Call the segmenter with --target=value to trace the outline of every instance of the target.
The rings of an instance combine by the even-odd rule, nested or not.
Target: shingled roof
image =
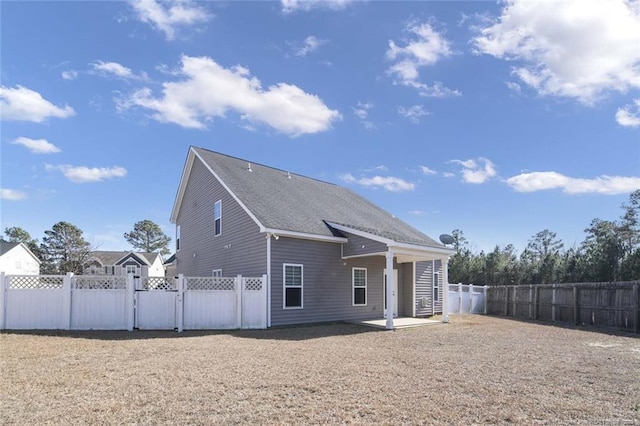
[[[133,254],[139,258],[148,265],[152,265],[153,263],[159,255],[159,253],[151,252],[143,252],[121,251],[94,251],[91,253],[92,257],[98,258],[103,265],[114,265],[120,260],[129,254]]]
[[[192,147],[191,151],[201,160],[256,220],[262,229],[280,230],[326,237],[334,237],[341,232],[331,227],[330,223],[339,224],[343,232],[347,228],[391,240],[395,242],[437,248],[446,248],[444,246],[349,189],[337,185],[197,147]],[[179,190],[171,220],[175,220],[181,200],[181,191]]]

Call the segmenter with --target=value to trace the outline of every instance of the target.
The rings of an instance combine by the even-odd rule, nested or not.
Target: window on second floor
[[[214,205],[214,235],[217,236],[221,234],[221,218],[222,214],[221,209],[221,200],[218,200]]]
[[[177,225],[176,228],[176,251],[179,251],[180,249],[180,225]]]

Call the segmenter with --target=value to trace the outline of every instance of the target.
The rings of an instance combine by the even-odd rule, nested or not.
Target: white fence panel
[[[126,300],[126,289],[120,289],[112,290],[108,289],[72,289],[71,317],[71,328],[82,330],[122,330],[127,329],[127,322],[128,312]]]
[[[244,277],[242,280],[242,328],[266,328],[267,323],[266,312],[266,277]]]
[[[7,289],[6,326],[7,329],[63,329],[67,328],[67,318],[63,308],[63,293],[62,289],[31,289],[27,290],[23,289]]]
[[[184,292],[184,328],[193,330],[202,329],[229,329],[238,328],[237,319],[236,292],[232,290],[192,290]]]
[[[455,284],[449,284],[448,303],[448,313],[475,314],[479,314],[486,313],[486,286]]]
[[[178,293],[175,291],[152,290],[148,291],[136,291],[136,327],[143,330],[173,330],[176,326],[176,305]]]

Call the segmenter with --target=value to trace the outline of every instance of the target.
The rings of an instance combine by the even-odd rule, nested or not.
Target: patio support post
[[[449,258],[447,257],[441,260],[442,268],[443,283],[443,287],[444,287],[442,292],[443,296],[443,300],[442,309],[443,313],[442,322],[447,324],[449,321],[449,312],[448,300],[449,292],[448,269],[448,262]]]
[[[386,302],[387,307],[386,312],[386,329],[390,330],[394,330],[393,315],[393,308],[395,305],[394,297],[395,297],[393,290],[394,288],[394,270],[393,266],[394,257],[394,253],[389,249],[386,254],[386,267],[387,275]]]

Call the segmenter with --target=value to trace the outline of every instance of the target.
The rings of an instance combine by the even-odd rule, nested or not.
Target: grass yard
[[[452,323],[386,332],[349,324],[335,324],[255,331],[211,332],[61,332],[0,334],[0,422],[7,424],[107,424],[320,423],[433,424],[513,423],[544,424],[640,424],[640,338],[631,334],[608,334],[582,329],[562,328],[493,317],[473,316],[452,316]]]

